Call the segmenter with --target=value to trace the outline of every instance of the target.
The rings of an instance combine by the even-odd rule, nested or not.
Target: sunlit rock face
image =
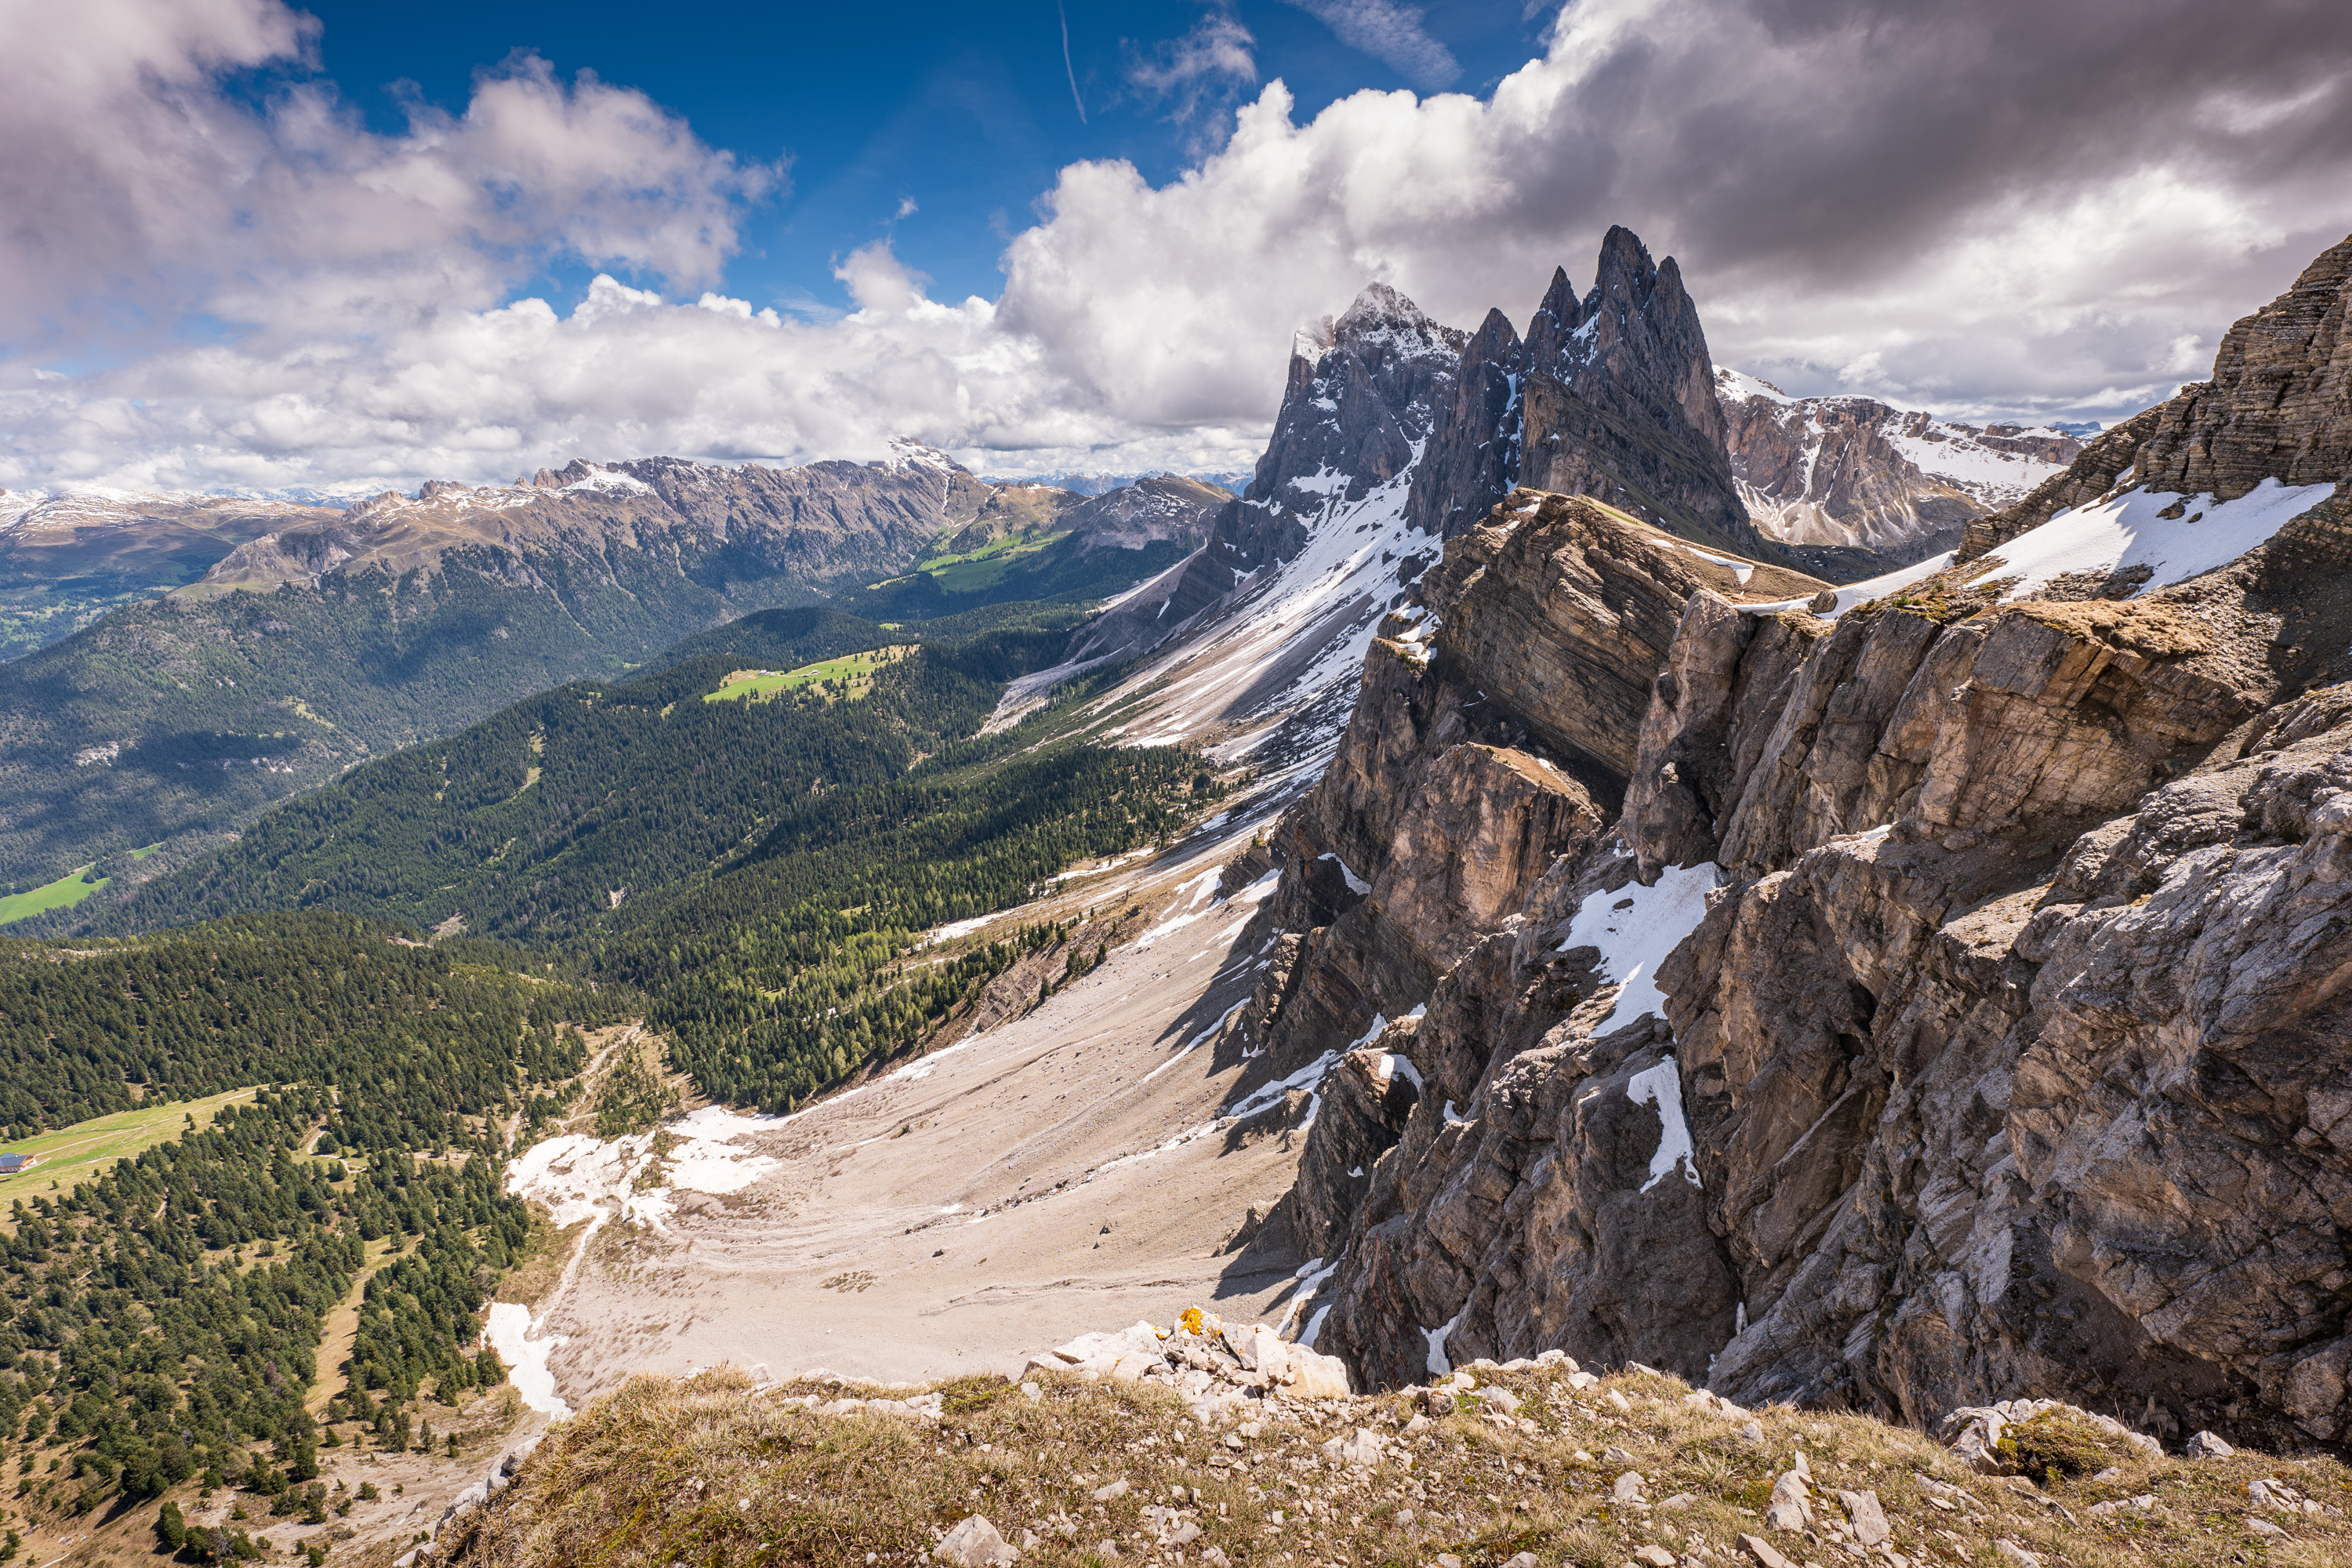
[[[2351,1437],[2344,1227],[2352,1205],[2352,458],[2338,346],[2351,243],[2229,336],[2212,381],[2103,435],[2014,504],[1975,520],[1959,555],[1864,597],[1775,588],[1771,563],[1661,533],[1624,510],[1518,489],[1467,524],[1373,648],[1351,723],[1322,783],[1282,825],[1285,983],[1246,1042],[1276,1065],[1337,1050],[1363,1083],[1322,1100],[1282,1223],[1332,1270],[1307,1313],[1364,1387],[1414,1382],[1475,1356],[1570,1355],[1669,1367],[1737,1399],[1859,1407],[1927,1425],[1952,1408],[2027,1394],[2066,1398],[2171,1439],[2205,1428],[2270,1447]],[[2208,520],[2230,532],[2223,558],[2139,561],[2111,521],[2151,491],[2186,539]],[[1369,1093],[1378,1066],[1413,1083],[1410,1098]]]

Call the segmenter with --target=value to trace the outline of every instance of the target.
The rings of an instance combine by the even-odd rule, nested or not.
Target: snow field
[[[2070,509],[1993,551],[2001,564],[1969,583],[1979,587],[2015,578],[2002,594],[2005,601],[2033,594],[2062,574],[2148,567],[2153,574],[2139,592],[2174,584],[2226,564],[2273,537],[2286,522],[2332,494],[2334,484],[2291,487],[2267,477],[2251,493],[2218,503],[2210,493],[2188,496],[2137,488],[2085,507]],[[2159,515],[2178,509],[2179,517]]]

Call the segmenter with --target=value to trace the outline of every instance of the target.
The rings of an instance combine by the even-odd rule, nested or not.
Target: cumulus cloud
[[[377,329],[405,312],[489,306],[551,257],[570,257],[690,284],[716,279],[734,246],[740,205],[775,186],[781,173],[703,146],[683,121],[641,94],[582,75],[564,84],[544,60],[523,54],[479,76],[462,116],[415,104],[404,135],[373,135],[327,86],[295,80],[257,110],[219,89],[223,72],[303,63],[315,45],[316,23],[274,0],[83,0],[73,6],[22,7],[0,83],[0,335],[17,346],[98,341],[196,311],[273,334]]]
[[[1459,79],[1462,70],[1452,52],[1425,31],[1422,8],[1396,5],[1393,0],[1285,0],[1325,24],[1344,45],[1384,63],[1407,80],[1428,91],[1448,87]]]
[[[2253,0],[2223,15],[2198,0],[1921,7],[1892,0],[1581,0],[1563,12],[1543,54],[1481,97],[1363,91],[1302,121],[1284,84],[1268,82],[1192,169],[1158,186],[1121,162],[1071,164],[1004,251],[1002,296],[941,303],[883,242],[844,257],[838,274],[856,308],[836,319],[782,317],[712,288],[743,206],[775,173],[728,158],[640,96],[522,60],[485,75],[463,117],[419,116],[404,137],[369,137],[330,100],[292,90],[257,115],[217,92],[217,73],[307,48],[306,25],[270,0],[100,1],[125,19],[125,62],[67,60],[101,108],[56,133],[79,176],[0,161],[0,279],[18,342],[83,321],[200,310],[257,326],[210,346],[150,340],[111,368],[41,377],[28,351],[0,363],[0,483],[370,488],[430,476],[495,479],[580,455],[788,458],[877,453],[897,433],[934,441],[986,470],[1246,467],[1276,405],[1291,330],[1381,279],[1463,326],[1496,303],[1523,321],[1558,262],[1582,278],[1606,226],[1623,221],[1681,261],[1718,357],[1807,392],[1847,388],[1958,415],[2127,413],[2204,372],[2221,331],[2352,227],[2352,12],[2288,0]],[[570,314],[506,293],[535,254],[589,255],[659,289],[601,279]],[[37,110],[0,94],[11,153],[39,134]]]

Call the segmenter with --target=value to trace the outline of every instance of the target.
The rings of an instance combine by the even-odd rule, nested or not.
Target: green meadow
[[[70,1192],[76,1183],[90,1181],[115,1162],[180,1135],[185,1127],[184,1117],[193,1116],[199,1127],[209,1125],[222,1104],[252,1100],[257,1089],[248,1087],[191,1101],[160,1101],[60,1128],[28,1139],[0,1143],[0,1152],[22,1154],[39,1162],[29,1170],[0,1178],[0,1214],[5,1214],[7,1199],[49,1193],[53,1182],[61,1192]]]

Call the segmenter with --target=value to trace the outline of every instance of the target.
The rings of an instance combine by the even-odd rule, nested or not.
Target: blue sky
[[[844,310],[850,302],[833,268],[847,251],[887,236],[902,261],[931,278],[934,297],[995,296],[1003,286],[998,256],[1063,165],[1083,159],[1129,159],[1155,184],[1177,177],[1223,124],[1213,101],[1188,118],[1181,100],[1135,82],[1136,69],[1213,13],[1199,4],[937,5],[714,5],[667,9],[656,23],[636,5],[314,0],[305,7],[324,23],[319,67],[381,133],[398,133],[415,97],[456,113],[464,110],[477,71],[522,49],[539,54],[567,77],[585,68],[682,114],[704,141],[750,158],[787,161],[791,190],[748,214],[724,287],[760,306]],[[1251,35],[1258,77],[1282,79],[1297,97],[1300,119],[1356,90],[1444,87],[1479,92],[1541,52],[1551,14],[1507,0],[1433,6],[1420,23],[1459,68],[1448,80],[1410,79],[1387,61],[1347,45],[1308,11],[1276,3],[1219,7]],[[521,290],[577,294],[592,269],[574,264],[527,281]]]
[[[383,0],[79,0],[17,9],[0,64],[0,486],[225,489],[341,495],[661,453],[719,461],[871,458],[913,437],[990,473],[1245,469],[1264,446],[1295,331],[1379,280],[1464,329],[1497,307],[1523,325],[1558,267],[1586,287],[1601,235],[1622,223],[1681,268],[1717,359],[1803,395],[1845,391],[1972,421],[2121,418],[2207,373],[2221,333],[2352,229],[2352,5],[2197,0],[1574,0],[1564,8],[1387,0],[786,8]]]

